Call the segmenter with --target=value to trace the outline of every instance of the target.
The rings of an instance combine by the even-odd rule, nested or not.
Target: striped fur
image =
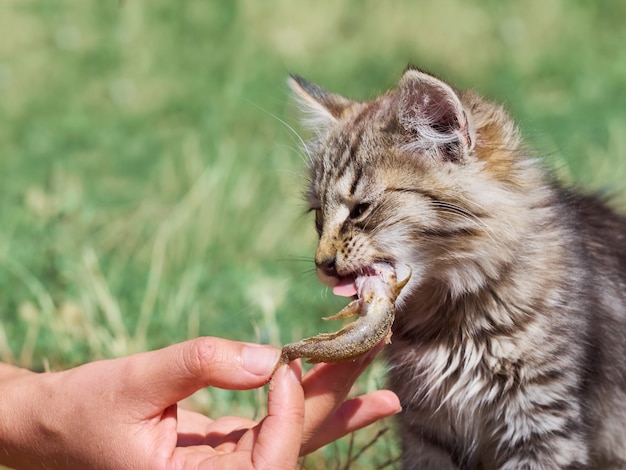
[[[370,102],[354,102],[293,76],[290,82],[318,133],[307,147],[311,160],[308,199],[320,237],[315,259],[320,278],[329,285],[361,271],[376,261],[393,263],[402,279],[410,267],[413,275],[399,300],[392,344],[387,348],[391,386],[401,398],[403,411],[399,420],[405,469],[471,469],[626,468],[626,219],[613,212],[600,200],[562,187],[524,146],[517,129],[504,110],[471,92],[461,92],[427,73],[409,67],[395,89]]]

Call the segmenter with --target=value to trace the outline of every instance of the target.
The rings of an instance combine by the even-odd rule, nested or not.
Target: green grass
[[[512,2],[447,0],[436,2],[319,1],[315,2],[185,2],[128,0],[121,2],[3,0],[0,9],[0,359],[40,370],[65,368],[88,360],[122,355],[206,334],[279,344],[330,328],[319,319],[343,305],[315,280],[312,263],[315,241],[313,225],[301,197],[304,165],[297,137],[281,120],[297,127],[284,78],[293,71],[350,97],[367,99],[394,85],[409,61],[506,104],[535,148],[552,162],[564,177],[593,189],[619,190],[626,175],[626,48],[626,6],[623,2],[543,1]],[[197,396],[197,405],[219,414],[235,411],[254,416],[258,395],[210,390]],[[359,462],[360,468],[381,466],[397,452],[389,432]],[[322,459],[329,467],[346,465],[350,443],[345,441],[307,460],[312,468]],[[380,364],[358,385],[361,391],[384,384],[384,365]],[[353,456],[377,433],[358,433]]]

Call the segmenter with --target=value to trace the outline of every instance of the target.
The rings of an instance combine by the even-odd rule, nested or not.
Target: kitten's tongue
[[[333,294],[339,296],[351,297],[357,294],[357,288],[355,283],[355,279],[351,277],[347,277],[345,278],[341,278],[338,283],[333,288]]]
[[[360,291],[372,289],[372,281],[375,285],[386,286],[395,285],[396,282],[395,271],[390,264],[383,262],[377,262],[367,268],[360,271],[359,275],[351,275],[339,278],[338,282],[333,288],[333,294],[339,296],[351,297],[359,295]],[[388,291],[385,295],[389,295]]]

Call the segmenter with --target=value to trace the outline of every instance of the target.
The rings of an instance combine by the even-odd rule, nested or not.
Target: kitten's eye
[[[321,235],[323,227],[323,214],[321,210],[322,209],[316,209],[315,212],[315,225],[317,232]]]
[[[370,208],[370,204],[368,203],[360,203],[355,206],[350,213],[350,218],[354,220],[359,218],[363,216],[368,210]]]

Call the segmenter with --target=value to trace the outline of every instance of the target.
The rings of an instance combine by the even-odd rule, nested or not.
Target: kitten
[[[308,199],[320,238],[315,260],[320,279],[349,296],[354,277],[377,261],[392,264],[401,280],[412,270],[410,283],[399,296],[391,346],[387,346],[391,388],[399,395],[404,409],[399,419],[405,469],[469,469],[626,468],[626,219],[610,210],[603,201],[560,186],[524,145],[516,127],[503,109],[472,92],[460,92],[433,76],[411,67],[404,72],[397,88],[369,102],[352,101],[292,75],[290,83],[318,134],[306,149],[311,158]]]

